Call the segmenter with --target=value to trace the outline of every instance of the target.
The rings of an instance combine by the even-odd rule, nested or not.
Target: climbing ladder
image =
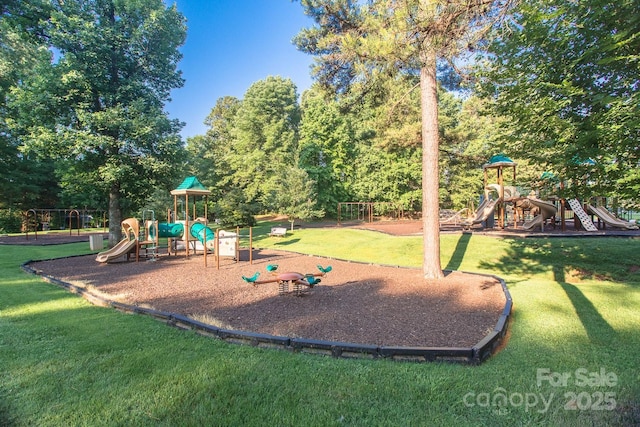
[[[586,231],[597,231],[597,228],[591,220],[588,215],[582,207],[581,203],[576,199],[569,199],[568,202],[570,206],[574,213],[574,216],[577,216],[579,220],[580,220]]]

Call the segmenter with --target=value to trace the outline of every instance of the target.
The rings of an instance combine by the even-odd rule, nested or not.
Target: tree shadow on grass
[[[471,239],[471,233],[462,233],[459,238],[455,248],[447,265],[444,270],[451,270],[451,271],[459,269]]]
[[[578,287],[567,282],[564,269],[554,265],[553,271],[554,275],[554,279],[562,288],[567,295],[573,306],[591,342],[600,343],[612,342],[616,339],[617,333],[601,315],[593,304],[582,292]]]
[[[287,240],[280,242],[275,243],[274,245],[275,247],[288,246],[299,242],[300,240],[299,238],[295,238],[293,239]]]
[[[617,334],[613,327],[607,322],[590,299],[583,292],[580,287],[568,282],[566,277],[567,271],[578,271],[580,279],[592,279],[601,277],[616,281],[619,273],[618,266],[596,260],[598,254],[593,245],[588,244],[583,240],[575,240],[527,239],[510,241],[510,246],[505,255],[496,261],[481,262],[481,266],[499,272],[527,277],[549,273],[553,273],[553,280],[563,289],[592,343],[612,343],[616,338]],[[622,253],[618,259],[624,260]]]

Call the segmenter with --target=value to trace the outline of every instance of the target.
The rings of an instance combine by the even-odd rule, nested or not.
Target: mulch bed
[[[95,261],[93,256],[77,257],[33,263],[33,267],[47,275],[85,286],[107,298],[125,303],[191,316],[199,320],[225,328],[283,336],[385,346],[471,347],[484,338],[495,326],[505,306],[505,296],[498,280],[492,277],[454,272],[442,280],[425,280],[419,270],[364,264],[302,255],[280,251],[266,250],[254,251],[253,266],[248,263],[248,252],[245,248],[238,263],[224,258],[217,270],[213,256],[208,257],[209,265],[205,268],[202,254],[190,257],[162,255],[157,262],[123,262],[103,265]],[[302,296],[279,295],[276,283],[253,286],[242,281],[241,275],[250,276],[261,271],[261,280],[269,276],[265,268],[267,264],[279,264],[278,272],[318,273],[317,265],[331,265],[333,269],[320,284]],[[344,227],[357,227],[395,235],[413,235],[422,233],[421,221],[379,221],[372,223],[348,224],[307,224],[303,226]],[[88,240],[88,235],[39,234],[38,239],[0,236],[0,244],[55,244]]]
[[[283,336],[388,346],[472,347],[494,328],[505,305],[505,297],[500,282],[492,277],[453,272],[440,281],[425,281],[420,270],[370,265],[269,250],[254,251],[253,265],[244,259],[237,263],[229,259],[221,259],[219,270],[212,255],[208,257],[208,267],[204,266],[203,256],[161,256],[157,262],[124,262],[101,264],[95,261],[93,256],[72,257],[59,260],[35,262],[30,265],[44,274],[90,288],[94,292],[116,301],[187,315],[208,323],[227,328]],[[317,265],[332,265],[332,270],[318,285],[301,296],[279,295],[277,283],[253,286],[240,279],[261,271],[261,280],[270,275],[265,268],[267,264],[279,264],[278,272],[295,271],[302,273],[318,273]],[[245,250],[240,258],[247,258],[249,252]]]

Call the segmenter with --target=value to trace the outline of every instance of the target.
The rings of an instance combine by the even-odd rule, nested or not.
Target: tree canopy
[[[576,184],[565,188],[568,195],[586,198],[593,195],[615,195],[637,200],[640,188],[639,164],[640,160],[640,48],[640,4],[632,0],[614,2],[602,0],[579,1],[524,1],[510,21],[507,28],[502,28],[491,45],[484,85],[485,93],[495,100],[495,113],[513,119],[503,123],[504,134],[503,146],[512,153],[538,163],[564,180]]]
[[[301,0],[303,8],[316,24],[301,31],[294,40],[299,49],[315,56],[314,85],[300,96],[291,79],[271,75],[251,85],[241,99],[230,96],[219,97],[205,121],[208,133],[188,138],[185,151],[178,135],[181,125],[162,111],[171,90],[183,84],[177,66],[186,32],[184,19],[174,6],[168,7],[160,0],[72,0],[63,2],[10,0],[0,4],[0,208],[110,206],[111,238],[116,238],[122,213],[135,214],[166,193],[187,174],[195,175],[212,190],[211,210],[224,225],[253,224],[255,213],[274,212],[304,219],[320,213],[335,215],[339,201],[386,202],[405,211],[422,211],[425,234],[425,276],[439,276],[438,219],[440,208],[459,209],[478,199],[483,189],[482,166],[492,155],[503,152],[518,162],[518,185],[531,188],[544,172],[552,173],[566,184],[560,196],[613,196],[637,203],[640,189],[639,110],[639,15],[637,2],[536,0],[515,5],[512,1]],[[478,48],[478,74],[460,77],[451,72],[460,62],[455,55]]]
[[[135,210],[156,185],[169,186],[173,181],[176,165],[181,157],[180,122],[169,119],[163,109],[171,90],[181,86],[183,82],[177,67],[181,55],[177,49],[185,41],[186,31],[184,18],[174,6],[166,7],[161,0],[143,0],[137,1],[105,0],[71,1],[61,2],[43,2],[34,7],[31,3],[3,17],[9,22],[15,21],[23,12],[27,16],[40,15],[31,32],[39,50],[43,48],[49,55],[48,61],[41,60],[36,63],[36,72],[14,82],[7,100],[12,111],[8,132],[21,146],[22,153],[33,153],[64,162],[59,169],[61,182],[83,183],[85,189],[100,189],[102,200],[109,200],[110,243],[119,240],[122,210]]]

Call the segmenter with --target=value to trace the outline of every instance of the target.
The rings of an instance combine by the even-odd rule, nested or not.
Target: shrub
[[[0,209],[0,233],[19,233],[21,230],[22,220],[21,216],[21,212],[9,209]]]

